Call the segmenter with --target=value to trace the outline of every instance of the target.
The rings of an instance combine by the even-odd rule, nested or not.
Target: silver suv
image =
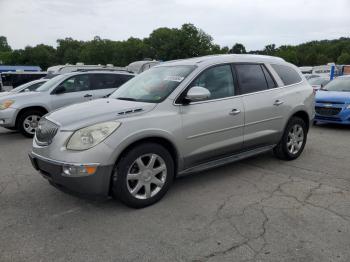
[[[24,135],[28,137],[33,137],[39,121],[44,114],[62,107],[76,103],[83,102],[98,98],[101,98],[112,93],[120,86],[133,77],[134,74],[123,72],[113,72],[105,71],[93,72],[88,72],[70,73],[57,76],[51,79],[32,92],[12,93],[0,97],[0,126],[10,129],[18,129]]]
[[[296,159],[302,152],[306,142],[310,122],[313,118],[314,98],[313,90],[297,68],[279,58],[249,55],[219,55],[167,62],[154,67],[130,80],[114,92],[109,98],[73,105],[51,113],[42,118],[36,133],[30,158],[34,167],[53,185],[66,191],[87,195],[104,196],[116,196],[127,205],[138,208],[153,204],[164,196],[176,176],[204,170],[222,165],[273,149],[277,157],[287,160]]]

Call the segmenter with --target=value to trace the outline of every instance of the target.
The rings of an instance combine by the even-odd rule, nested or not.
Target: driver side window
[[[63,93],[77,92],[90,90],[90,79],[89,75],[76,75],[62,82],[60,85],[61,86],[65,88],[65,92]]]
[[[209,100],[234,96],[235,92],[234,83],[231,67],[230,65],[222,65],[218,66],[212,67],[206,70],[196,79],[192,82],[191,87],[196,86],[204,87],[209,90],[210,94]]]

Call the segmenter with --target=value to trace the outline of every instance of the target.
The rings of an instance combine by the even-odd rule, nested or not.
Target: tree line
[[[124,41],[115,41],[107,39],[103,39],[96,35],[92,41],[80,41],[72,38],[58,39],[56,48],[52,46],[43,44],[39,44],[35,46],[28,46],[23,49],[12,49],[9,45],[5,36],[0,36],[0,64],[17,65],[38,65],[45,70],[51,65],[82,62],[86,64],[113,64],[117,66],[125,66],[134,61],[141,60],[148,58],[164,61],[215,54],[225,54],[229,53],[242,54],[248,53],[253,54],[261,54],[281,57],[290,62],[299,66],[306,66],[321,65],[330,62],[335,62],[339,64],[350,64],[350,38],[342,38],[334,40],[330,40],[314,41],[294,46],[290,45],[283,45],[277,48],[275,44],[266,45],[264,49],[247,51],[244,45],[240,43],[236,43],[232,47],[216,45],[211,36],[192,24],[185,24],[178,28],[169,28],[165,27],[156,29],[147,37],[143,39],[131,37]]]

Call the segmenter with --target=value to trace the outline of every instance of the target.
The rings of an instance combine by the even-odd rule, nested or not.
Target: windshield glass
[[[168,97],[177,87],[195,68],[195,66],[162,66],[148,70],[134,78],[130,80],[117,89],[110,97],[113,98],[123,100],[137,101],[141,102],[158,103],[162,101]]]
[[[312,85],[322,85],[326,84],[329,80],[330,79],[326,78],[316,77],[318,78],[313,78],[309,79],[309,83]]]
[[[65,78],[65,75],[59,75],[49,80],[42,85],[37,89],[34,91],[40,92],[44,92],[50,90],[52,87]]]
[[[21,90],[26,88],[33,84],[32,82],[28,82],[30,83],[26,83],[19,86],[15,88],[10,91],[11,92],[15,93],[21,91]]]
[[[349,92],[350,92],[350,77],[338,78],[333,80],[326,85],[322,90],[331,91]]]

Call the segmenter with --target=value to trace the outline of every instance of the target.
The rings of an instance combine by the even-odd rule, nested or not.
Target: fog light
[[[97,168],[97,166],[93,166],[83,165],[79,166],[73,165],[66,165],[68,166],[63,166],[63,174],[64,176],[75,177],[92,175],[96,172]]]

